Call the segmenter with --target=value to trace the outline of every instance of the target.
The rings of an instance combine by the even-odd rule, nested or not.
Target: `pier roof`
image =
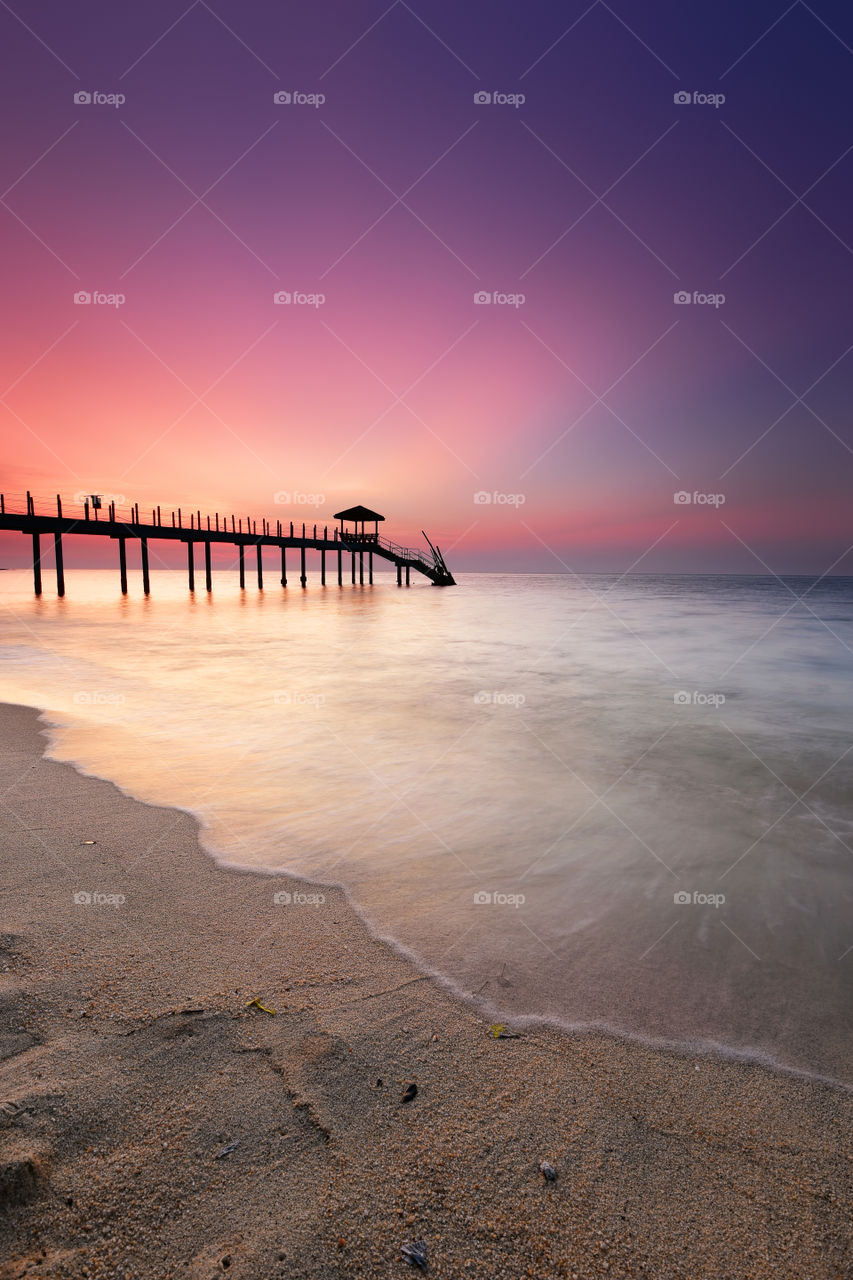
[[[369,509],[362,505],[358,505],[334,514],[334,519],[360,521],[385,521],[384,516]]]

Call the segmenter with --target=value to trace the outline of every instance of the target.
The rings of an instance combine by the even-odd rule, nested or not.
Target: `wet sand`
[[[417,1274],[400,1255],[401,1245],[423,1239],[434,1277],[620,1277],[831,1280],[853,1276],[850,1234],[853,1099],[846,1091],[745,1063],[684,1056],[602,1036],[527,1031],[520,1039],[493,1039],[481,1017],[369,934],[340,892],[294,879],[223,870],[199,849],[196,823],[186,813],[140,804],[109,784],[42,758],[45,742],[32,709],[4,706],[0,711],[0,824],[2,831],[0,950],[0,1280],[20,1276],[270,1280],[274,1277],[387,1277]],[[551,1183],[538,1170],[543,1160],[558,1172]],[[418,1095],[400,1101],[412,1082]]]

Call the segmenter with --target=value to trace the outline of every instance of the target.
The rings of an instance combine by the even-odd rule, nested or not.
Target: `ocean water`
[[[40,707],[53,728],[51,754],[113,781],[141,799],[191,810],[202,822],[206,849],[222,863],[289,870],[323,883],[341,883],[370,926],[502,1020],[545,1019],[573,1029],[592,1027],[685,1047],[754,1056],[780,1066],[853,1084],[853,785],[853,580],[757,577],[461,575],[457,588],[397,587],[391,575],[379,574],[373,587],[310,585],[239,590],[235,574],[214,574],[214,593],[188,594],[183,573],[155,572],[148,601],[134,579],[123,600],[114,571],[69,571],[66,598],[34,598],[28,573],[0,573],[0,699]],[[323,912],[323,903],[281,903],[281,928],[293,910]]]

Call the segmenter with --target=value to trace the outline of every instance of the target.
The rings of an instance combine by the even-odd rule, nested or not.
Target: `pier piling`
[[[205,554],[205,570],[206,588],[207,592],[212,592],[212,577],[211,554],[211,543],[207,539],[204,544]]]
[[[245,573],[244,550],[243,544],[241,543],[238,548],[239,552],[239,583],[241,589],[245,589]]]
[[[339,547],[337,551],[337,575],[338,587],[342,586],[342,552]]]
[[[373,555],[372,551],[368,553],[369,567],[369,584],[373,586]]]
[[[143,585],[143,590],[145,597],[150,594],[149,566],[148,549],[148,541],[146,537],[141,537],[140,542]]]
[[[359,585],[363,585],[364,581],[364,555],[363,551],[359,551]]]
[[[60,532],[55,532],[54,537],[55,559],[57,590],[58,597],[64,597],[65,593],[65,586],[62,543]]]
[[[121,593],[125,596],[128,592],[126,552],[126,538],[122,536],[118,537],[119,549],[120,576],[121,584]]]
[[[286,550],[284,546],[281,547],[281,585],[286,588],[287,584],[286,565]]]
[[[192,541],[188,539],[187,544],[188,566],[188,576],[189,590],[194,593],[194,545]]]
[[[34,591],[36,596],[40,596],[42,592],[41,563],[40,552],[40,535],[34,532],[32,536],[33,544],[33,561],[34,583]],[[27,497],[29,507],[29,493]]]
[[[262,549],[260,541],[258,542],[256,547],[257,557],[257,577],[259,590],[263,589]]]
[[[321,586],[325,586],[326,584],[325,554],[325,550],[321,550]]]
[[[301,548],[301,571],[300,576],[301,586],[305,589],[307,580],[306,575],[306,551],[304,543]]]

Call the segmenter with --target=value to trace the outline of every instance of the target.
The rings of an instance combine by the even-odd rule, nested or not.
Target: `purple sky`
[[[426,526],[458,568],[851,573],[853,305],[853,9],[839,2],[661,3],[328,3],[319,6],[65,3],[18,4],[0,6],[3,272],[7,327],[0,368],[5,493],[119,493],[129,501],[324,520],[341,505],[363,501],[387,514],[389,534],[407,542]],[[2,538],[2,563],[27,563],[23,538]],[[123,96],[121,102],[74,100],[94,93]],[[115,301],[74,302],[79,292]]]

